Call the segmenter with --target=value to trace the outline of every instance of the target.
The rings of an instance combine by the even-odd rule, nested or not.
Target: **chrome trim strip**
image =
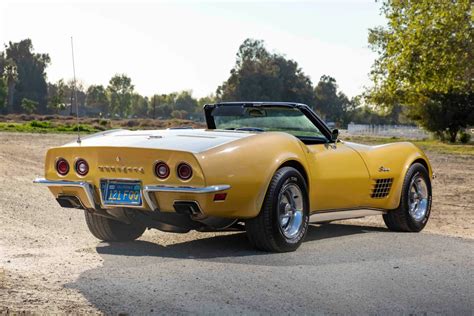
[[[94,190],[93,185],[87,182],[83,181],[77,181],[55,180],[48,180],[44,178],[38,178],[33,181],[33,183],[45,185],[49,187],[55,187],[59,186],[68,187],[78,187],[83,189],[86,194],[89,204],[94,208],[95,208],[97,204],[95,199],[94,196]]]
[[[155,199],[150,193],[155,192],[163,192],[186,193],[202,194],[218,192],[230,189],[232,187],[229,185],[216,185],[204,187],[193,187],[177,186],[155,185],[148,185],[143,187],[143,196],[147,203],[153,211],[158,210],[159,208],[158,204]]]
[[[148,191],[146,188],[148,187],[146,185],[143,189],[143,196],[146,202],[152,211],[158,211],[159,209],[158,203],[157,203],[155,198],[149,193],[152,191]]]
[[[381,215],[387,212],[383,210],[367,209],[359,209],[357,210],[347,210],[319,212],[314,213],[310,215],[310,223],[326,222],[330,221],[347,219],[356,218],[375,215]]]
[[[144,192],[168,192],[185,193],[189,193],[202,194],[218,192],[230,189],[232,187],[229,185],[215,185],[204,187],[197,187],[177,186],[155,185],[148,185],[143,188]]]

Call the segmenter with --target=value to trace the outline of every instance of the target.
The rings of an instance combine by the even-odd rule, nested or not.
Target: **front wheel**
[[[253,246],[261,250],[272,252],[287,252],[296,250],[302,242],[307,232],[309,220],[309,210],[307,188],[305,180],[298,170],[291,167],[283,167],[277,171],[273,177],[263,203],[262,209],[257,217],[252,219],[247,220],[245,225],[248,238]]]
[[[389,229],[393,231],[418,232],[424,228],[429,218],[431,209],[432,197],[432,192],[431,183],[428,172],[422,164],[414,163],[408,170],[404,180],[399,207],[395,210],[391,211],[383,215],[384,222]]]

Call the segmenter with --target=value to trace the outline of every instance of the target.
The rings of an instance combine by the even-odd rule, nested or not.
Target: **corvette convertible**
[[[89,230],[98,239],[106,241],[129,241],[139,238],[148,227],[167,232],[184,233],[191,231],[226,231],[245,230],[251,244],[262,251],[283,252],[296,250],[304,240],[309,224],[381,214],[388,229],[394,231],[417,232],[423,229],[429,219],[432,197],[431,183],[432,171],[427,155],[409,141],[375,146],[368,146],[340,140],[336,129],[331,131],[321,118],[307,105],[295,103],[269,102],[226,102],[203,106],[208,129],[126,130],[109,130],[48,150],[45,162],[45,178],[38,178],[33,182],[47,186],[61,207],[83,209]]]

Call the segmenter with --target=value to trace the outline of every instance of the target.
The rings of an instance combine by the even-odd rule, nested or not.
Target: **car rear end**
[[[183,213],[200,214],[207,210],[211,213],[217,212],[215,202],[225,197],[231,185],[218,183],[210,185],[207,184],[202,170],[194,153],[184,151],[148,148],[105,146],[78,146],[54,147],[47,152],[45,164],[45,177],[34,181],[46,185],[63,207],[78,207],[90,210],[110,209],[119,207],[134,208],[146,211],[175,212]]]

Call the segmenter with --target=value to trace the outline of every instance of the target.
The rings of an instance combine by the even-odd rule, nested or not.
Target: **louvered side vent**
[[[372,198],[377,198],[375,199],[383,198],[387,197],[389,195],[393,180],[393,178],[387,178],[383,179],[377,179],[375,180],[371,195]]]

